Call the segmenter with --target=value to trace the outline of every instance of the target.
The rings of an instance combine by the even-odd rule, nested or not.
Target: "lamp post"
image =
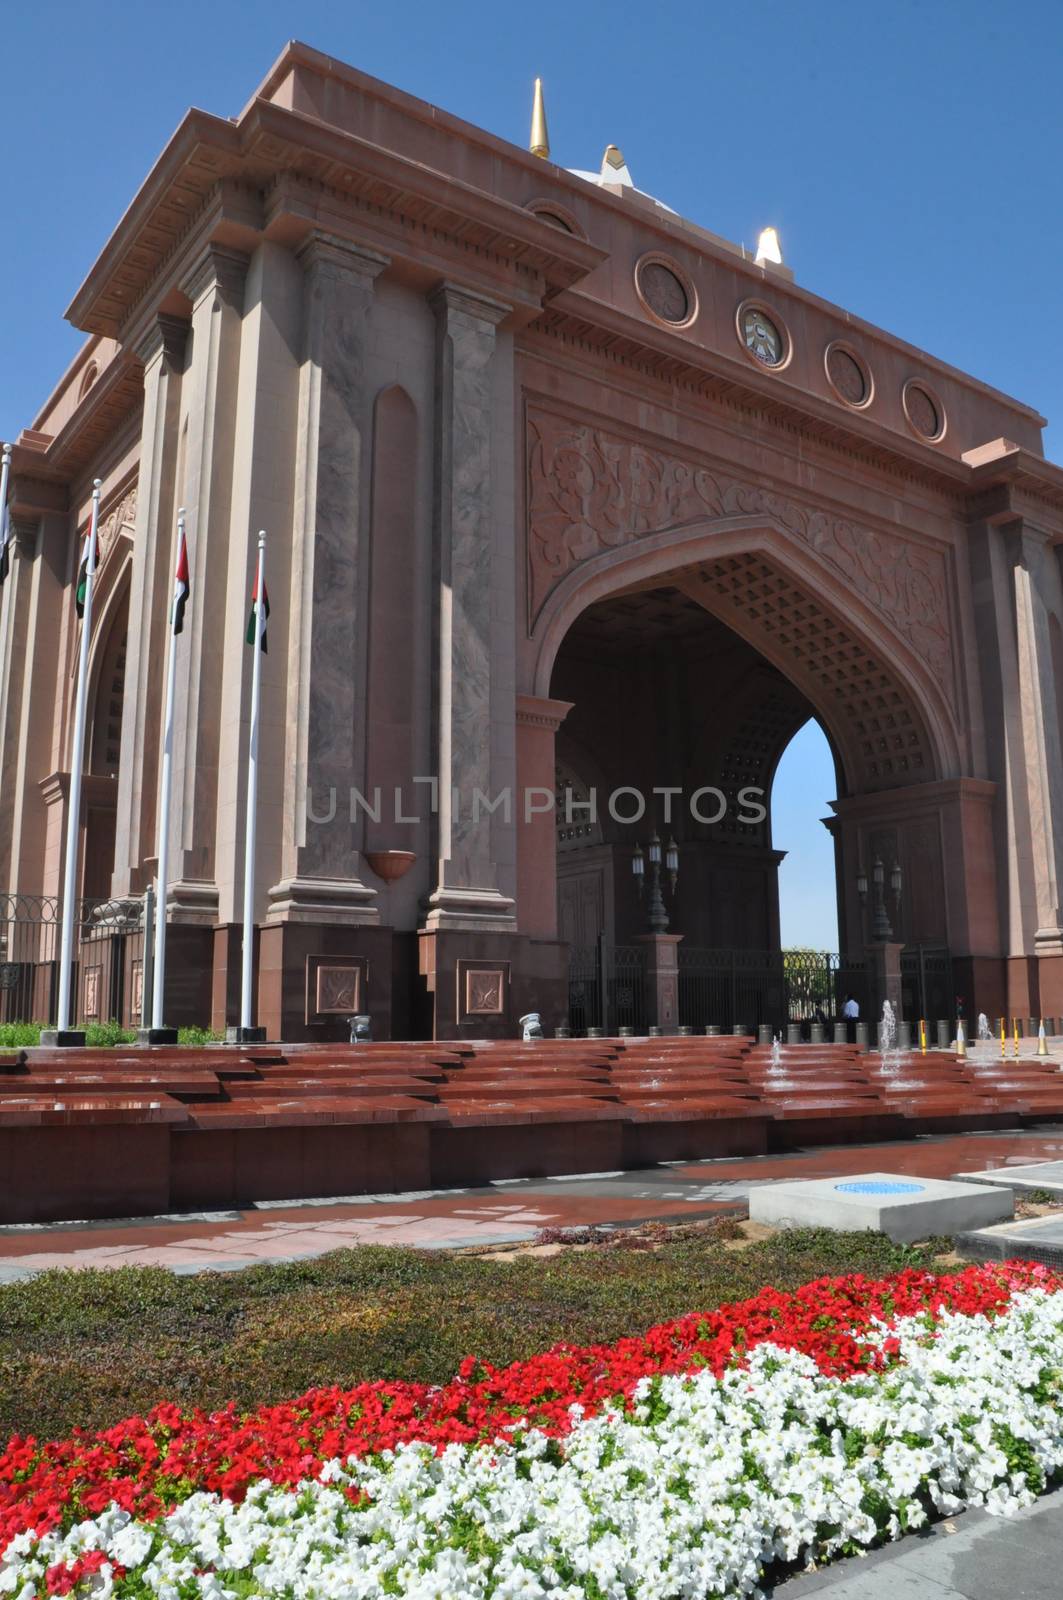
[[[678,847],[674,838],[670,838],[662,853],[661,841],[655,828],[644,854],[641,844],[637,844],[632,858],[632,870],[641,897],[644,891],[647,859],[649,864],[649,926],[652,933],[666,933],[669,927],[669,920],[662,889],[662,867],[668,875],[670,891],[674,894],[678,875],[679,862]]]
[[[881,857],[876,857],[873,864],[871,878],[873,889],[872,920],[871,930],[873,941],[884,943],[893,941],[894,935],[886,904],[886,873]],[[902,874],[899,862],[895,862],[889,873],[889,884],[894,904],[894,914],[899,913],[902,888]],[[868,876],[862,868],[856,875],[856,885],[862,906],[866,906],[868,897]]]
[[[902,887],[902,874],[899,862],[895,861],[888,873],[881,858],[876,856],[872,866],[870,887],[872,895],[870,923],[870,940],[867,946],[868,973],[876,1006],[881,1008],[888,999],[898,1024],[902,1019],[903,989],[901,962],[902,944],[896,940],[887,905],[887,877],[895,921],[899,915]],[[856,885],[862,906],[868,906],[869,885],[867,873],[861,867],[856,876]]]

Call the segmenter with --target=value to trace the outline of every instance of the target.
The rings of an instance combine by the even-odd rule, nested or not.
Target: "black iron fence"
[[[144,978],[145,930],[145,900],[141,896],[110,900],[81,900],[75,932],[74,971],[75,1020],[136,1026],[141,1020]],[[61,935],[61,906],[55,897],[0,894],[0,1022],[54,1021],[56,1016]]]
[[[699,1032],[711,1024],[727,1032],[740,1024],[752,1030],[765,1024],[780,1032],[788,1023],[834,1022],[842,1019],[846,999],[855,998],[863,1018],[868,1016],[869,987],[866,963],[833,953],[804,950],[775,951],[681,946],[678,950],[678,1022]],[[614,1034],[621,1026],[645,1033],[649,1018],[645,946],[611,946],[602,938],[595,945],[571,948],[569,972],[569,1026],[578,1035],[595,1026]]]

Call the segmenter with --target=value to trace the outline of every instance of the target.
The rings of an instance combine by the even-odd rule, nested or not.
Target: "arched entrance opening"
[[[574,969],[585,993],[593,965],[607,1024],[779,1025],[792,1020],[781,954],[779,866],[786,851],[772,833],[771,792],[778,763],[800,728],[818,725],[831,750],[835,778],[831,793],[811,798],[831,832],[838,928],[831,955],[831,1020],[849,991],[859,992],[863,1009],[882,991],[899,993],[904,948],[946,945],[943,887],[951,844],[983,801],[956,778],[957,746],[944,699],[885,619],[869,621],[859,603],[793,569],[770,529],[760,549],[735,539],[703,540],[704,557],[672,567],[662,551],[602,557],[602,571],[566,581],[573,592],[545,609],[538,687],[565,714],[556,736],[557,815],[555,833],[558,934],[572,946]],[[620,1003],[632,990],[616,963],[645,967],[658,959],[670,939],[676,1004],[669,1019]],[[859,886],[880,856],[908,887],[893,906],[888,940]],[[612,977],[603,968],[603,945],[615,953]],[[653,834],[660,838],[662,861],[654,871]],[[591,832],[572,825],[591,817]]]

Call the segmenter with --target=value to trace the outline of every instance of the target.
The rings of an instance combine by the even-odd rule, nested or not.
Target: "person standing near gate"
[[[847,995],[843,1006],[842,1013],[843,1018],[847,1021],[854,1020],[858,1020],[860,1015],[860,1009],[859,1004],[851,995]]]

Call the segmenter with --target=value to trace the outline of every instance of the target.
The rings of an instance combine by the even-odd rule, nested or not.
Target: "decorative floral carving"
[[[132,539],[135,526],[137,508],[138,486],[135,482],[118,503],[105,517],[101,518],[98,529],[98,566],[102,564],[121,531],[126,531]]]
[[[744,516],[769,519],[811,548],[903,635],[949,691],[951,681],[946,568],[943,557],[896,535],[871,529],[671,455],[599,429],[538,410],[528,414],[529,570],[532,621],[565,573],[607,548],[622,546],[647,535],[707,520]]]

